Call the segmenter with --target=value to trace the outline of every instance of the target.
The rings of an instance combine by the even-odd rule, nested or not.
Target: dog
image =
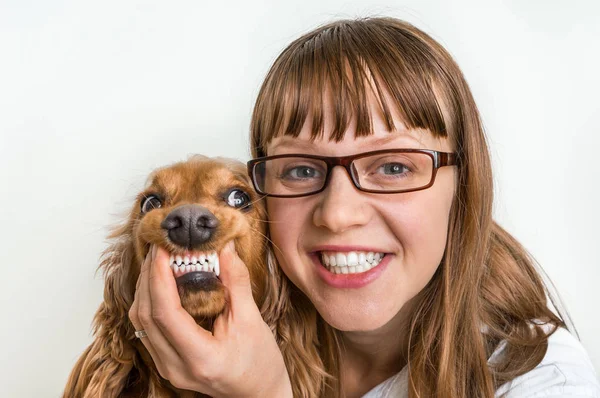
[[[147,187],[138,196],[126,222],[108,236],[114,243],[102,253],[99,269],[103,270],[105,279],[104,299],[93,319],[94,340],[77,361],[65,387],[63,398],[162,397],[203,397],[200,393],[180,390],[161,377],[144,345],[134,334],[135,330],[128,316],[134,297],[136,285],[143,261],[153,243],[171,253],[171,263],[182,306],[200,326],[210,330],[214,319],[227,307],[227,290],[219,280],[220,268],[217,254],[227,242],[233,239],[238,254],[248,268],[254,297],[259,309],[264,301],[268,273],[265,260],[266,241],[266,212],[263,202],[253,189],[244,164],[232,159],[194,155],[187,160],[155,170],[148,178]]]

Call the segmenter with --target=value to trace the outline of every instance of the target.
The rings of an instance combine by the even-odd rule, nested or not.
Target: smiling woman
[[[225,353],[221,362],[208,367],[199,334],[179,312],[176,301],[168,302],[173,292],[142,273],[142,286],[151,285],[135,302],[149,313],[159,312],[160,316],[147,317],[148,340],[168,379],[184,388],[230,396],[359,397],[513,397],[600,396],[600,388],[586,353],[567,327],[563,313],[551,311],[547,299],[548,291],[526,250],[492,219],[493,186],[490,157],[477,107],[461,71],[445,49],[426,34],[407,23],[387,17],[337,21],[310,32],[291,43],[274,62],[259,92],[251,123],[252,158],[247,170],[258,193],[266,197],[270,243],[264,289],[271,297],[261,308],[266,324],[243,314],[239,293],[231,292],[232,313],[221,319],[225,326],[214,331]],[[150,260],[150,272],[161,273],[166,260]],[[273,332],[280,351],[273,351]],[[255,308],[247,305],[246,310],[255,315]]]
[[[547,291],[526,250],[492,219],[492,174],[486,141],[475,102],[460,70],[447,52],[426,34],[404,22],[388,18],[337,21],[314,30],[291,43],[276,60],[260,90],[253,116],[251,139],[254,158],[249,165],[256,189],[266,195],[271,237],[280,269],[280,283],[287,287],[281,299],[285,303],[280,332],[288,337],[281,347],[285,358],[287,349],[302,344],[309,353],[306,368],[291,371],[306,374],[308,396],[346,397],[407,396],[481,397],[507,393],[511,396],[570,394],[597,396],[600,392],[594,372],[579,343],[567,331],[562,313],[555,314],[546,304]],[[561,377],[545,372],[550,362],[561,371]],[[556,357],[557,346],[571,347]]]

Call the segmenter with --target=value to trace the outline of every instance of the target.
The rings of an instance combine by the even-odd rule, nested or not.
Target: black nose
[[[191,250],[195,248],[199,245],[209,240],[220,222],[207,208],[197,205],[188,204],[180,206],[171,211],[161,224],[162,228],[168,231],[168,236],[173,243]]]

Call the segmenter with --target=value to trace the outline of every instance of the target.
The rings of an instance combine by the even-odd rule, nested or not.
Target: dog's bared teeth
[[[171,267],[176,278],[190,272],[214,272],[218,278],[220,274],[220,266],[217,252],[215,251],[207,252],[185,253],[182,255],[178,255],[174,254],[170,256],[170,269]]]
[[[220,274],[220,268],[219,259],[220,258],[216,257],[213,264],[214,264],[214,271],[213,271],[216,275],[218,278]]]

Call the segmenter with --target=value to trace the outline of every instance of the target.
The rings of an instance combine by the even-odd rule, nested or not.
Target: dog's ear
[[[108,237],[115,241],[102,255],[99,270],[103,271],[105,278],[104,301],[97,311],[93,320],[94,341],[84,352],[77,362],[69,377],[64,393],[63,398],[119,397],[125,387],[130,372],[136,359],[136,350],[132,343],[134,331],[128,315],[129,309],[133,303],[137,272],[135,266],[135,252],[133,232],[134,221],[132,215],[127,223],[119,227]]]

